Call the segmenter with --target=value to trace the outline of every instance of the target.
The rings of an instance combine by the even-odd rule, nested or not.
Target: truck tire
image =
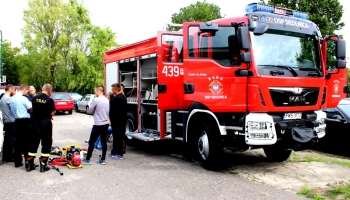
[[[218,137],[213,130],[213,128],[208,128],[210,127],[206,124],[202,124],[199,128],[197,134],[195,145],[196,145],[197,153],[196,157],[199,157],[199,161],[200,160],[203,167],[204,168],[208,170],[218,170],[219,168],[219,162],[221,157],[223,153],[223,149],[220,146]]]
[[[264,150],[264,152],[266,156],[270,161],[277,162],[282,162],[288,159],[291,154],[292,150],[284,149],[279,149],[271,147],[265,147]]]
[[[128,112],[127,114],[127,118],[125,126],[125,132],[135,132],[137,128],[137,123],[133,114],[134,113]],[[125,139],[126,145],[130,146],[132,143],[133,138],[129,136],[125,136]]]

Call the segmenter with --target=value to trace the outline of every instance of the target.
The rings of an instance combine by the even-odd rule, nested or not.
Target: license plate
[[[66,102],[57,102],[57,104],[66,104]]]
[[[302,113],[300,112],[296,113],[285,113],[283,119],[301,119],[302,115]]]

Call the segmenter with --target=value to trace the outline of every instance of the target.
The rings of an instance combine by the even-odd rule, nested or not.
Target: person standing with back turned
[[[5,133],[4,143],[3,148],[3,157],[2,161],[10,162],[14,162],[14,151],[15,133],[15,129],[14,125],[15,119],[12,113],[11,112],[10,104],[11,100],[11,95],[12,97],[15,93],[15,88],[13,85],[9,84],[5,86],[5,93],[1,99],[0,102],[0,106],[2,111],[3,117],[3,130]]]
[[[33,125],[32,131],[33,131],[32,135],[32,139],[29,146],[29,150],[28,155],[26,158],[26,171],[29,172],[35,169],[34,165],[34,161],[40,141],[42,146],[41,150],[40,165],[40,172],[45,172],[50,169],[47,164],[50,154],[51,147],[52,143],[52,118],[55,114],[56,110],[54,103],[54,100],[50,97],[52,90],[52,86],[49,84],[45,84],[42,88],[42,94],[37,95],[33,97],[32,101],[33,107],[32,119]]]
[[[30,135],[28,134],[28,130],[30,127],[30,116],[29,112],[32,112],[32,103],[23,95],[27,95],[30,87],[26,84],[22,84],[18,92],[14,95],[10,104],[12,114],[15,118],[15,135],[16,139],[15,140],[14,149],[15,167],[17,168],[23,166],[23,162],[22,153],[26,158],[28,155],[28,141],[30,141]]]
[[[125,128],[127,113],[127,100],[124,94],[122,92],[120,83],[116,83],[111,86],[112,87],[112,91],[115,95],[111,101],[110,102],[110,110],[109,112],[110,120],[113,132],[113,148],[110,155],[113,159],[123,159],[123,150],[124,152],[123,146],[123,142],[125,135]]]
[[[92,155],[92,153],[94,149],[94,144],[100,135],[100,137],[102,145],[102,154],[100,158],[97,162],[102,165],[105,165],[105,160],[107,148],[106,138],[108,133],[109,121],[109,102],[107,98],[103,95],[104,87],[102,86],[97,86],[95,89],[95,93],[97,97],[93,99],[88,111],[88,114],[93,114],[94,120],[94,124],[90,136],[88,150],[86,158],[83,159],[83,164],[88,165],[92,164],[91,163],[90,159]]]

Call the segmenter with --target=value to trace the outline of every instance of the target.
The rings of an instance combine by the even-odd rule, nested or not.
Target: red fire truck
[[[110,86],[117,81],[124,84],[128,102],[128,118],[126,126],[126,134],[129,139],[137,139],[147,141],[153,141],[169,138],[181,140],[188,151],[201,160],[202,164],[205,168],[214,168],[224,149],[235,151],[243,151],[256,148],[263,148],[267,157],[275,161],[285,161],[290,155],[292,150],[298,151],[309,147],[325,135],[325,122],[326,114],[320,110],[326,101],[328,82],[336,77],[338,70],[346,68],[345,55],[345,41],[333,36],[323,39],[317,25],[307,19],[307,14],[292,10],[254,3],[246,6],[247,15],[240,17],[224,18],[208,22],[184,22],[182,30],[175,32],[159,31],[156,37],[145,40],[105,52],[104,57],[106,93],[111,91]],[[325,59],[327,51],[326,43],[332,41],[335,48],[335,72],[327,71]]]

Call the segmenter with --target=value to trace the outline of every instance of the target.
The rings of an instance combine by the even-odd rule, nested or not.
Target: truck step
[[[176,123],[176,126],[183,126],[183,123]]]
[[[175,140],[178,140],[183,141],[183,137],[175,137]]]
[[[237,126],[226,126],[225,128],[226,130],[230,130],[243,131],[243,127]]]
[[[184,113],[185,114],[190,113],[188,111],[184,110],[179,110],[176,112],[180,113]]]
[[[146,141],[146,142],[160,140],[160,137],[156,135],[148,133],[136,133],[130,132],[132,133],[125,133],[126,135],[139,140]]]

